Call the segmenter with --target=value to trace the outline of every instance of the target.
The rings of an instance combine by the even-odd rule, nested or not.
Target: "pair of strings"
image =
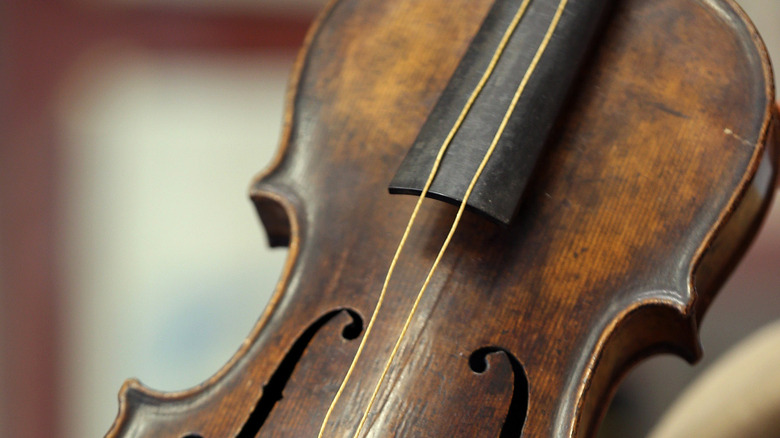
[[[376,384],[353,437],[357,438],[365,424],[384,380],[406,334],[423,296],[458,226],[472,191],[491,156],[530,78],[547,46],[564,10],[568,0],[561,0],[544,37],[521,81],[494,137],[467,189],[452,225],[444,242],[432,265],[408,315],[391,353]],[[326,414],[317,437],[322,438],[329,419],[360,357],[385,297],[388,286],[396,265],[418,213],[439,168],[440,164],[447,149],[473,104],[492,74],[512,35],[528,7],[530,0],[524,0],[502,38],[487,68],[463,108],[459,116],[439,150],[431,171],[420,195],[392,260],[376,305],[355,356]]]

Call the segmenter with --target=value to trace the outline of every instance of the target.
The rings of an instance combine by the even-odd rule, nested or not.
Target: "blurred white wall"
[[[67,283],[67,386],[64,393],[70,437],[103,436],[117,412],[116,394],[124,378],[135,376],[155,389],[178,390],[198,384],[219,369],[236,350],[260,314],[281,270],[286,250],[267,250],[266,239],[246,192],[251,178],[268,164],[275,152],[281,124],[283,98],[292,57],[259,53],[225,57],[159,56],[112,47],[86,58],[66,88],[61,116],[69,145],[63,201],[67,214],[62,254]]]

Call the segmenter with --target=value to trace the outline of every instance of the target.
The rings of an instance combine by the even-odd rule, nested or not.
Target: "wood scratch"
[[[747,140],[733,132],[732,130],[728,128],[724,128],[723,133],[728,136],[730,136],[736,139],[741,143],[746,146],[750,147],[752,150],[753,144],[753,143]]]

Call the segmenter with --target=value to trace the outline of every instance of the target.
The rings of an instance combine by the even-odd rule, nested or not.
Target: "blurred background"
[[[180,390],[198,384],[218,370],[234,353],[259,316],[280,273],[287,251],[270,249],[247,195],[248,182],[274,157],[279,135],[288,73],[308,26],[324,1],[320,0],[7,0],[0,5],[0,69],[2,141],[0,145],[0,437],[100,437],[107,431],[117,412],[117,393],[124,379],[133,376],[157,390]],[[775,207],[752,249],[709,312],[701,331],[706,359],[694,368],[677,358],[657,357],[636,368],[621,386],[604,427],[604,436],[643,436],[685,384],[733,344],[780,314],[780,209]],[[780,59],[780,3],[775,0],[741,0],[741,4],[756,23],[774,59]]]

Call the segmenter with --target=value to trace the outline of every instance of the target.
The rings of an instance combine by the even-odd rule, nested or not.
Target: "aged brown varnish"
[[[361,436],[456,436],[591,437],[619,379],[633,363],[655,352],[674,352],[693,362],[701,354],[696,331],[705,309],[757,230],[773,191],[778,153],[778,128],[771,72],[762,43],[739,8],[730,0],[619,0],[553,131],[514,221],[506,228],[467,212],[423,299],[418,312],[382,387]],[[414,197],[388,195],[386,188],[491,5],[489,0],[341,0],[332,2],[312,29],[293,75],[280,154],[274,164],[253,183],[252,196],[273,245],[290,245],[289,259],[272,301],[239,351],[222,370],[198,388],[175,394],[155,393],[130,379],[121,390],[119,415],[108,437],[314,437],[350,364],[415,201]],[[415,296],[451,224],[456,207],[427,199],[396,269],[374,329],[326,429],[326,437],[351,437]]]

